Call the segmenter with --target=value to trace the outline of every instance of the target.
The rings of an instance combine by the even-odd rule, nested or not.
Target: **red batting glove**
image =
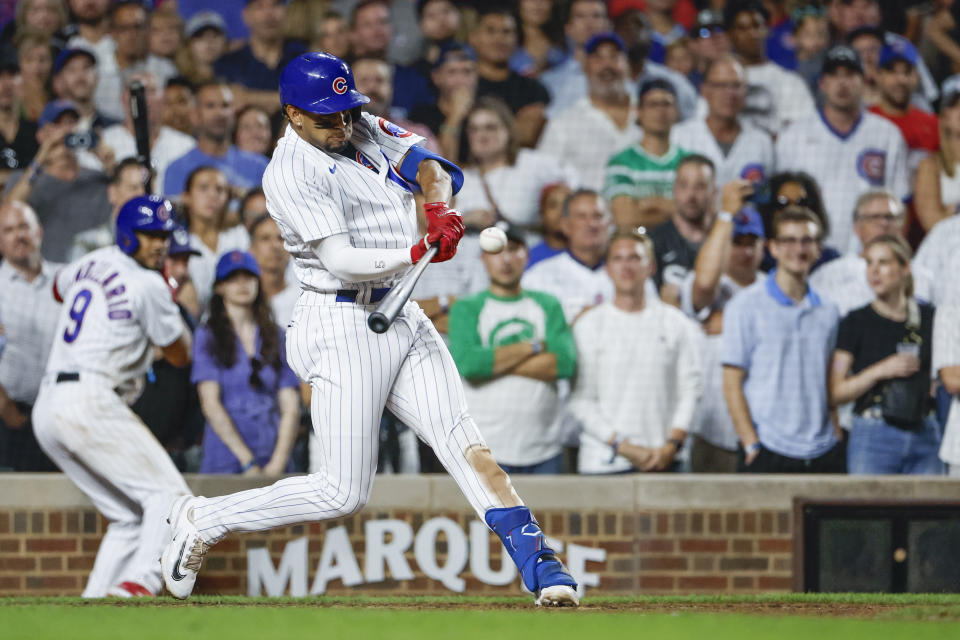
[[[427,234],[415,245],[411,247],[411,260],[413,264],[419,262],[430,248],[434,246],[438,246],[438,252],[430,262],[443,262],[449,260],[455,256],[460,237],[455,229],[447,227],[443,227],[436,232]]]
[[[446,226],[452,223],[454,227],[459,229],[460,237],[466,229],[461,216],[456,210],[451,210],[445,202],[432,202],[424,204],[424,208],[428,233],[436,231],[442,226]]]

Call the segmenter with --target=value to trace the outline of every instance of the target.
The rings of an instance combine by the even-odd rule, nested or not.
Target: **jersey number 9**
[[[63,336],[64,341],[71,344],[77,337],[81,328],[85,313],[88,308],[93,294],[87,289],[82,289],[76,296],[71,305],[69,313],[70,318],[73,322],[73,326],[66,329]]]

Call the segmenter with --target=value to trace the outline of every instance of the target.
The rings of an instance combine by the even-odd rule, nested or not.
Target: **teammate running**
[[[288,360],[295,372],[312,386],[311,415],[323,458],[319,473],[284,479],[270,486],[217,498],[183,497],[174,504],[170,519],[172,538],[161,557],[166,588],[179,599],[190,595],[206,550],[230,532],[250,532],[349,515],[362,509],[369,497],[377,465],[378,425],[385,405],[431,446],[477,512],[504,543],[538,605],[578,605],[575,582],[545,542],[543,533],[490,453],[467,410],[458,371],[439,334],[415,302],[408,302],[392,326],[382,335],[367,330],[367,315],[409,266],[420,260],[432,244],[440,248],[435,262],[452,259],[464,230],[461,217],[446,205],[463,181],[458,167],[420,146],[422,139],[385,120],[359,111],[370,99],[356,91],[351,70],[342,60],[324,53],[308,53],[290,62],[281,75],[280,98],[290,123],[275,150],[263,180],[269,214],[277,221],[303,289],[287,333]],[[418,241],[414,190],[423,192],[428,227],[426,236]]]
[[[110,521],[82,596],[87,597],[156,595],[162,587],[157,558],[166,541],[164,520],[174,499],[190,491],[163,447],[123,399],[133,403],[142,388],[143,378],[153,360],[154,345],[161,347],[164,357],[177,367],[189,363],[191,340],[166,282],[160,273],[174,226],[171,204],[163,198],[142,196],[128,201],[119,211],[116,224],[117,245],[96,250],[61,270],[56,277],[53,294],[63,305],[50,356],[32,416],[36,436],[42,449]]]

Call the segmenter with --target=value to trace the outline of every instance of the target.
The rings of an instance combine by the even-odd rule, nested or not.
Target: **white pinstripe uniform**
[[[59,271],[54,286],[64,301],[47,366],[32,416],[36,437],[44,451],[110,521],[83,596],[104,597],[112,586],[129,580],[157,594],[162,584],[157,559],[166,541],[165,519],[175,498],[190,491],[161,444],[121,398],[119,392],[132,395],[153,360],[153,345],[167,346],[175,342],[186,329],[161,274],[144,268],[115,246],[97,250]]]
[[[409,301],[393,325],[383,334],[372,333],[366,326],[373,289],[392,286],[403,273],[361,283],[340,280],[324,267],[316,251],[317,242],[334,234],[348,233],[353,247],[391,249],[410,247],[418,238],[414,196],[392,167],[419,138],[367,113],[355,125],[351,142],[361,156],[352,157],[321,151],[302,139],[289,127],[276,147],[263,179],[268,211],[278,224],[303,289],[287,333],[288,360],[297,374],[312,386],[311,415],[323,457],[320,472],[281,480],[270,486],[216,498],[192,499],[192,521],[207,542],[214,543],[229,532],[252,532],[314,520],[334,518],[354,513],[367,502],[376,470],[379,420],[385,405],[433,448],[481,518],[488,509],[506,506],[504,497],[488,486],[466,460],[465,450],[484,442],[467,410],[457,369],[438,332],[416,304]],[[357,302],[336,302],[337,290],[357,290]]]

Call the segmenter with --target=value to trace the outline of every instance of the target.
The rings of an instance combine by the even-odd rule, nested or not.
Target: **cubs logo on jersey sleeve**
[[[376,171],[376,167],[364,154],[359,151],[357,151],[355,155],[356,161],[363,166],[371,170]]]
[[[870,183],[873,187],[883,187],[884,181],[886,162],[886,152],[879,149],[871,148],[867,148],[860,152],[857,158],[857,171],[859,175]]]
[[[378,120],[379,127],[388,135],[398,138],[404,138],[409,137],[413,134],[393,123],[388,121],[381,117]]]

